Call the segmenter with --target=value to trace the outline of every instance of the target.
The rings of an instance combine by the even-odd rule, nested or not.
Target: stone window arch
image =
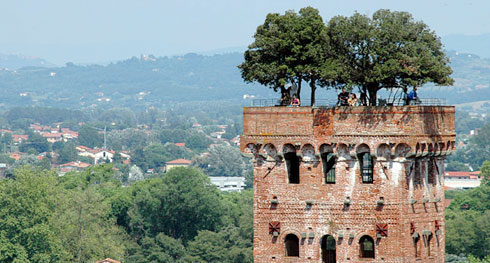
[[[272,158],[274,158],[274,160],[277,156],[277,151],[276,147],[272,144],[269,143],[265,145],[264,148],[265,153]]]
[[[285,245],[285,251],[286,257],[299,257],[299,239],[296,235],[292,234],[287,234],[289,235],[286,235],[284,243]]]
[[[389,161],[391,158],[391,153],[392,155],[391,148],[389,145],[382,143],[377,148],[376,154],[377,158],[381,160],[384,159],[385,161]]]
[[[437,151],[437,144],[435,144],[429,143],[428,146],[428,153],[432,155],[436,153],[435,152]]]
[[[411,147],[408,144],[404,143],[399,143],[395,148],[395,156],[396,158],[400,157],[404,157],[411,151]]]
[[[419,243],[420,239],[420,237],[417,233],[417,235],[413,236],[414,254],[416,258],[419,258],[420,256],[420,241]]]
[[[301,154],[302,152],[302,158],[304,162],[311,162],[315,160],[316,159],[315,154],[315,148],[310,144],[305,144],[302,148]]]
[[[345,160],[350,159],[350,155],[348,146],[346,144],[342,144],[342,143],[337,145],[336,149],[338,157],[343,159]]]
[[[424,243],[427,249],[427,256],[431,257],[431,244],[432,236],[433,238],[432,232],[428,231],[424,231],[423,235],[424,241]]]
[[[326,235],[322,237],[321,242],[321,249],[322,263],[335,263],[336,261],[336,242],[334,237],[330,235]]]
[[[360,258],[375,258],[375,244],[373,238],[367,235],[365,235],[361,237],[359,241],[359,247],[360,255],[359,253]]]
[[[257,149],[255,144],[251,143],[249,143],[244,150],[244,152],[248,154],[255,155],[257,153]]]
[[[329,145],[325,144],[320,147],[320,152],[322,163],[324,178],[324,183],[329,184],[335,184],[335,177],[336,159],[337,159],[333,152],[333,148]]]
[[[441,154],[445,151],[446,147],[445,143],[443,142],[439,142],[439,147],[438,151],[440,155]]]
[[[298,155],[297,157],[296,149],[293,145],[289,144],[285,144],[283,148],[283,152],[287,170],[288,174],[288,182],[291,184],[299,184],[300,182],[300,178],[299,167],[300,161]]]
[[[362,144],[357,147],[357,155],[359,163],[360,171],[361,173],[362,183],[372,184],[373,182],[373,160],[370,151],[369,147],[365,144]]]

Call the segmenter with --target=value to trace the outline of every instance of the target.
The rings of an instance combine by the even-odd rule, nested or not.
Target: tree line
[[[410,13],[385,10],[378,10],[371,17],[357,13],[349,17],[336,16],[325,23],[316,8],[308,7],[299,9],[299,13],[288,11],[283,15],[276,13],[268,14],[263,24],[258,27],[254,36],[255,40],[244,53],[245,62],[239,65],[242,77],[247,82],[257,82],[283,94],[287,92],[286,85],[291,84],[297,89],[296,93],[299,97],[303,82],[309,83],[311,91],[311,103],[315,104],[315,93],[317,87],[349,88],[358,87],[364,104],[376,105],[378,91],[382,89],[402,88],[406,94],[409,86],[420,86],[429,82],[439,85],[453,85],[453,80],[450,76],[452,72],[439,37],[423,22],[414,20]]]
[[[86,171],[69,174],[59,178],[54,172],[26,166],[15,170],[13,178],[0,180],[0,262],[92,262],[109,257],[124,262],[252,262],[252,191],[246,191],[239,193],[221,193],[200,170],[193,168],[174,168],[163,177],[144,180],[129,187],[123,187],[115,177],[117,172],[110,163],[90,168]]]

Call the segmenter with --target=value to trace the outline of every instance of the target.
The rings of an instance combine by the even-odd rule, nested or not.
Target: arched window
[[[292,184],[299,184],[300,182],[299,169],[299,158],[296,153],[296,149],[291,145],[289,144],[284,146],[284,160],[285,158],[288,174],[289,183]]]
[[[366,236],[361,237],[359,241],[360,251],[360,257],[363,258],[375,258],[375,250],[374,241],[371,237],[366,235]]]
[[[323,166],[323,171],[326,185],[327,184],[335,184],[335,175],[336,159],[333,153],[331,152],[323,152],[325,153],[321,153],[321,157]]]
[[[429,231],[427,231],[427,232],[423,234],[424,240],[426,242],[424,242],[427,248],[427,255],[430,256],[431,256],[431,247],[432,233]]]
[[[367,183],[372,184],[373,182],[373,162],[369,147],[365,144],[362,144],[357,147],[357,154],[361,173],[362,181],[363,183]]]
[[[289,257],[299,257],[299,240],[297,236],[293,234],[288,234],[285,238],[285,244],[286,256]]]
[[[413,243],[414,247],[415,257],[418,258],[420,257],[420,246],[419,248],[420,242],[419,243],[420,239],[420,237],[418,235],[415,237],[413,237]]]
[[[336,261],[336,242],[333,236],[329,235],[327,235],[322,238],[321,243],[322,259],[322,263],[335,263]]]
[[[373,163],[371,154],[368,152],[363,152],[365,153],[360,153],[358,156],[360,165],[360,169],[363,183],[367,183],[372,184],[373,182]]]
[[[431,185],[436,185],[436,178],[438,174],[438,168],[436,163],[436,159],[431,157],[428,161],[428,169],[427,167],[428,173],[428,179],[427,183]]]

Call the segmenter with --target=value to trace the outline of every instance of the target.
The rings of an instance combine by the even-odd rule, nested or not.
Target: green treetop
[[[382,89],[401,88],[406,92],[409,86],[419,86],[430,82],[440,85],[453,85],[453,80],[450,76],[453,70],[448,66],[449,60],[444,53],[440,38],[421,21],[415,21],[410,13],[404,12],[393,12],[389,10],[379,10],[371,17],[357,13],[350,17],[338,16],[332,18],[326,27],[317,9],[309,7],[300,10],[299,15],[290,10],[284,14],[268,14],[264,23],[257,28],[254,41],[245,53],[245,62],[239,65],[243,79],[247,82],[257,82],[284,93],[286,83],[297,84],[299,96],[302,81],[309,82],[312,92],[310,97],[314,105],[316,86],[345,87],[358,87],[367,104],[376,106],[377,92]]]
[[[307,7],[301,9],[298,14],[293,11],[288,11],[283,15],[275,13],[267,15],[264,24],[259,26],[254,36],[255,40],[244,54],[245,62],[238,66],[241,71],[243,79],[247,82],[257,82],[271,88],[276,92],[279,88],[284,95],[286,83],[294,83],[298,86],[297,95],[300,96],[302,80],[309,82],[312,89],[311,98],[314,104],[316,85],[326,83],[323,79],[334,75],[329,52],[328,37],[326,33],[326,27],[317,9]]]
[[[335,80],[335,84],[341,86],[357,86],[364,95],[368,96],[369,105],[376,105],[376,95],[379,90],[385,88],[402,88],[406,91],[408,86],[418,86],[431,82],[441,85],[453,85],[453,80],[449,75],[453,72],[448,65],[449,61],[442,49],[440,38],[421,21],[414,21],[412,15],[406,12],[392,12],[388,10],[378,10],[371,18],[357,13],[350,17],[338,16],[331,19],[328,26],[329,36],[341,69]]]

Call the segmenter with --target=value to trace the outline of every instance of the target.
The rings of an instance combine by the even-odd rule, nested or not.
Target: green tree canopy
[[[0,262],[60,262],[65,260],[67,255],[62,242],[58,237],[59,232],[56,226],[54,214],[59,200],[60,194],[56,187],[56,177],[54,173],[25,167],[14,171],[15,179],[0,180]]]
[[[335,79],[334,86],[358,86],[362,94],[368,97],[370,105],[376,105],[377,93],[380,89],[389,88],[402,88],[406,91],[408,86],[418,86],[431,82],[441,85],[452,85],[453,79],[449,77],[453,70],[448,66],[449,60],[445,54],[439,37],[423,22],[414,20],[411,14],[407,12],[399,12],[382,9],[374,13],[372,18],[356,13],[350,17],[338,16],[332,18],[328,25],[328,33],[331,45],[335,52],[338,63],[341,67],[339,73]]]
[[[297,95],[300,96],[302,80],[309,82],[312,89],[311,95],[312,103],[314,103],[316,85],[327,83],[334,74],[334,61],[330,59],[331,55],[326,27],[317,9],[307,7],[301,9],[298,14],[293,11],[288,11],[283,15],[275,13],[268,14],[264,23],[258,27],[254,36],[255,40],[244,54],[245,62],[238,66],[241,70],[242,78],[247,82],[257,82],[271,88],[276,92],[279,88],[283,94],[287,83],[294,83],[298,86]]]
[[[96,147],[101,147],[103,144],[103,138],[95,128],[87,125],[83,125],[80,129],[78,138],[80,145],[93,148]]]
[[[201,157],[197,157],[194,162],[195,165],[204,170],[205,173],[210,176],[229,176],[231,177],[244,176],[246,169],[252,167],[247,167],[248,162],[242,157],[238,148],[230,146],[224,145],[219,145],[214,147],[209,150],[209,155]]]
[[[146,233],[151,236],[155,236],[159,233],[163,233],[174,238],[180,238],[185,242],[191,239],[197,234],[198,230],[216,230],[219,226],[221,222],[221,214],[223,210],[219,193],[216,187],[210,182],[208,177],[199,170],[195,168],[188,168],[179,167],[171,169],[163,178],[157,178],[143,181],[135,184],[134,193],[135,206],[129,212],[131,219],[130,225],[133,233],[136,237],[141,236]]]

